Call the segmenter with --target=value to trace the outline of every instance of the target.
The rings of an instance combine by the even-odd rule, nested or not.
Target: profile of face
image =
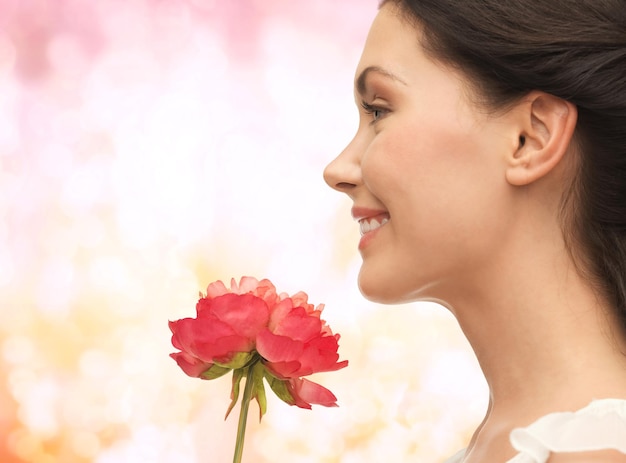
[[[357,133],[342,153],[326,167],[323,177],[331,187],[348,195],[354,203],[352,214],[359,221],[362,237],[358,246],[363,260],[359,276],[359,286],[364,296],[371,300],[386,303],[397,303],[418,300],[435,300],[443,303],[493,264],[493,260],[511,225],[509,196],[512,190],[505,177],[507,154],[519,144],[519,134],[505,129],[507,114],[491,115],[471,101],[469,84],[464,77],[427,56],[419,43],[420,31],[404,19],[394,5],[387,3],[380,10],[372,25],[356,72],[355,93],[360,118]]]

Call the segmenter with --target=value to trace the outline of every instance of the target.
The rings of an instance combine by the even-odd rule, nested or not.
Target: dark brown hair
[[[579,150],[579,156],[575,178],[563,201],[564,209],[563,233],[572,254],[584,275],[590,279],[597,291],[615,307],[626,333],[626,0],[382,0],[398,6],[406,18],[418,24],[422,32],[421,43],[427,53],[436,60],[458,69],[470,79],[481,100],[493,109],[503,108],[533,90],[541,90],[571,102],[577,107],[578,115],[575,137]]]

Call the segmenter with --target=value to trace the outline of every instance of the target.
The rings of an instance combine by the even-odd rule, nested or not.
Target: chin
[[[361,272],[358,279],[358,286],[361,293],[366,299],[372,302],[383,304],[400,304],[412,301],[407,295],[407,294],[395,285],[393,281],[390,282],[380,278],[367,279]]]
[[[382,304],[392,305],[409,303],[418,301],[435,302],[445,306],[449,305],[440,299],[441,294],[434,289],[439,286],[433,282],[420,282],[413,279],[403,279],[397,275],[388,279],[389,274],[376,272],[374,273],[369,273],[362,267],[358,277],[358,287],[362,295],[369,301]]]

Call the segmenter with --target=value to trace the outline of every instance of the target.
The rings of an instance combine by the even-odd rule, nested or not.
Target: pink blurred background
[[[167,320],[193,315],[197,295],[210,281],[246,275],[270,278],[282,292],[306,291],[313,303],[326,303],[324,317],[341,337],[340,354],[351,363],[347,369],[314,378],[335,392],[341,408],[300,410],[270,397],[268,413],[260,426],[251,418],[244,459],[251,462],[323,462],[438,461],[464,445],[484,409],[485,388],[474,359],[453,318],[442,308],[428,303],[383,308],[362,299],[356,288],[358,230],[349,215],[349,201],[327,188],[320,173],[350,139],[358,121],[352,95],[352,78],[377,2],[358,0],[0,0],[0,460],[4,463],[228,462],[232,459],[237,416],[223,422],[230,386],[228,378],[211,382],[187,378],[167,355],[172,351]]]

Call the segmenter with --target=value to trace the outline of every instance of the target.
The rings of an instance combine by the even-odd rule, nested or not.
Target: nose
[[[354,138],[349,145],[332,161],[325,167],[323,175],[326,182],[330,187],[338,191],[349,195],[362,182],[361,175],[360,157],[356,145]]]

